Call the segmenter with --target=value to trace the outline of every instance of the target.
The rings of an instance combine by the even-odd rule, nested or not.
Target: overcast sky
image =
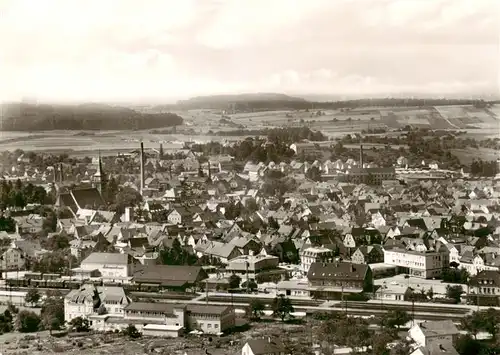
[[[30,97],[42,100],[142,100],[168,101],[206,94],[251,92],[281,92],[292,94],[372,95],[379,96],[404,92],[416,94],[493,94],[499,91],[499,52],[500,0],[157,0],[0,0],[0,100]]]

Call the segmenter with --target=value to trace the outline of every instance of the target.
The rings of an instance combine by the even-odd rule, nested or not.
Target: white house
[[[268,338],[252,339],[249,340],[243,345],[241,355],[285,355],[285,348],[283,344],[280,340],[269,337]]]
[[[119,287],[114,287],[102,286],[97,287],[91,284],[85,284],[80,289],[72,290],[65,296],[64,303],[65,321],[68,322],[75,318],[79,317],[86,318],[103,313],[113,316],[123,316],[124,308],[131,302],[125,295],[123,288]]]
[[[429,321],[418,323],[411,327],[408,333],[410,338],[419,346],[425,347],[434,342],[444,342],[453,343],[454,340],[456,340],[460,333],[454,323],[450,320],[446,320],[442,321]]]

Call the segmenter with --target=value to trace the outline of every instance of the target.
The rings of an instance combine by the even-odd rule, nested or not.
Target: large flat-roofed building
[[[423,251],[409,250],[401,248],[388,248],[384,249],[384,264],[389,265],[393,265],[398,267],[398,272],[407,274],[411,276],[423,278],[438,278],[441,276],[443,269],[449,266],[449,250],[442,244],[437,250],[427,251]]]

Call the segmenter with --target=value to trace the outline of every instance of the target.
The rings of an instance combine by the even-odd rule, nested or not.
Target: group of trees
[[[484,161],[480,159],[478,160],[474,159],[471,164],[470,169],[470,171],[471,175],[489,177],[493,177],[500,172],[498,170],[498,165],[497,161],[493,160],[494,161]]]
[[[183,124],[183,119],[176,114],[170,113],[146,114],[129,108],[117,107],[101,104],[63,105],[36,105],[24,103],[3,104],[3,122],[1,130],[6,131],[30,131],[53,130],[107,130],[126,129],[148,129],[179,125]]]
[[[410,319],[408,314],[403,311],[393,311],[383,316],[379,321],[383,328],[379,329],[370,328],[370,324],[366,319],[355,317],[349,317],[345,314],[325,313],[317,313],[314,318],[320,322],[319,328],[316,332],[322,348],[327,353],[331,352],[336,346],[345,346],[353,349],[353,353],[361,352],[376,355],[405,355],[410,354],[410,344],[405,341],[400,341],[397,332],[397,328],[407,323]],[[387,345],[391,343],[395,343],[390,347]]]
[[[65,273],[71,268],[78,266],[78,261],[69,251],[69,249],[63,249],[59,250],[55,250],[44,254],[40,259],[33,261],[32,268],[33,272],[50,273]]]
[[[48,200],[48,196],[46,190],[40,186],[36,186],[30,183],[22,183],[19,179],[14,183],[11,181],[2,180],[0,184],[0,209],[4,209],[8,207],[14,207],[23,208],[28,204],[37,204],[41,205],[47,203],[54,202]]]
[[[198,259],[196,255],[192,253],[187,249],[182,247],[182,246],[177,238],[175,238],[172,243],[172,247],[167,247],[160,251],[159,259],[162,265],[193,265],[197,263]]]
[[[453,266],[449,268],[447,268],[443,269],[443,271],[441,275],[443,282],[452,283],[454,283],[467,284],[469,280],[470,276],[469,272],[464,268],[453,267],[457,263],[449,266]]]

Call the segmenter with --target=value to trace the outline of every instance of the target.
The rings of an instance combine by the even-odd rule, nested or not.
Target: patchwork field
[[[176,133],[172,134],[172,129],[139,131],[102,131],[84,132],[70,131],[24,132],[0,132],[0,151],[20,149],[28,151],[66,152],[73,155],[95,154],[98,149],[103,154],[114,154],[137,149],[139,142],[143,141],[146,149],[159,147],[161,141],[165,150],[182,148],[182,141],[204,142],[211,141],[231,141],[245,138],[242,136],[219,136],[216,132],[242,130],[254,130],[277,127],[307,126],[315,130],[319,130],[331,138],[365,130],[380,128],[397,129],[407,125],[437,129],[466,130],[470,136],[478,139],[500,137],[500,107],[496,106],[486,109],[477,109],[470,106],[445,106],[425,108],[370,108],[346,110],[328,110],[319,112],[313,109],[306,111],[275,111],[229,114],[224,115],[214,110],[195,110],[175,112],[183,117],[185,124],[176,128]]]

